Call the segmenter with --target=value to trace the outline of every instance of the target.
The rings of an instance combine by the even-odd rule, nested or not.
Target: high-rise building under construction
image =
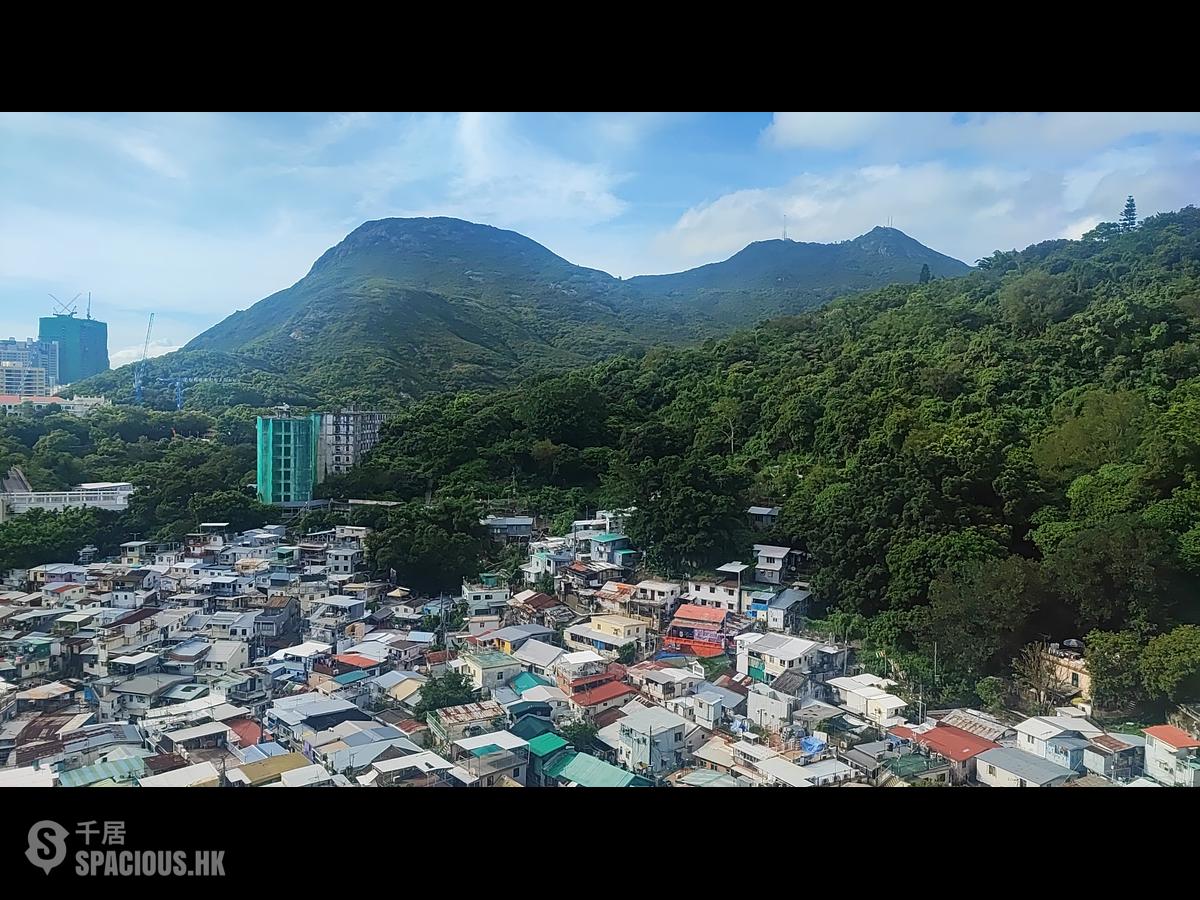
[[[90,318],[79,318],[72,312],[40,318],[40,342],[54,342],[58,344],[58,380],[60,384],[69,384],[108,370],[109,366],[107,331],[106,323]]]
[[[313,499],[313,488],[330,477],[344,474],[360,462],[363,456],[379,442],[384,416],[382,412],[345,409],[330,413],[316,413],[302,417],[291,417],[281,408],[281,415],[257,418],[258,451],[257,486],[259,500],[265,503],[305,503]]]

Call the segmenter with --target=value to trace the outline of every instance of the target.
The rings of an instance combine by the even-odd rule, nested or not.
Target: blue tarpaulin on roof
[[[802,739],[800,743],[802,751],[805,755],[811,755],[819,752],[826,747],[826,743],[822,740],[818,738],[809,736]]]

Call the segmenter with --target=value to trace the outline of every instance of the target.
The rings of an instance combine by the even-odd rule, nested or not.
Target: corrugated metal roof
[[[122,758],[59,773],[59,784],[64,787],[79,787],[88,786],[105,779],[140,778],[147,769],[143,758]]]
[[[529,750],[532,755],[539,757],[546,757],[559,750],[570,745],[568,741],[561,736],[552,732],[546,732],[529,741]]]
[[[563,755],[553,761],[546,771],[547,775],[553,778],[560,778],[584,787],[614,787],[651,786],[647,780],[610,764],[588,754],[576,753]]]

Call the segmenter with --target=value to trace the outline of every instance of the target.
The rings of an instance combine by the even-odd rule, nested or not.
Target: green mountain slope
[[[753,243],[726,261],[671,275],[634,277],[627,283],[657,309],[699,312],[715,321],[744,326],[771,316],[794,313],[826,302],[842,294],[872,289],[888,283],[916,283],[925,264],[933,277],[958,276],[971,270],[967,264],[929,249],[896,229],[878,227],[856,239],[834,245],[776,240]]]
[[[156,379],[196,369],[195,353],[218,353],[237,361],[232,369],[240,385],[254,388],[249,402],[266,402],[287,391],[331,399],[402,399],[436,391],[487,387],[514,382],[537,372],[556,371],[663,342],[685,342],[725,334],[731,326],[752,324],[770,315],[803,310],[845,292],[900,281],[916,281],[923,263],[936,274],[953,274],[968,268],[891,229],[878,229],[853,241],[830,245],[771,242],[755,244],[726,261],[676,275],[619,280],[602,272],[571,264],[530,239],[510,231],[448,218],[378,220],[366,223],[324,254],[300,282],[232,315],[190,342],[181,352],[151,361],[148,369]],[[131,393],[132,368],[127,367],[75,387],[123,396]]]

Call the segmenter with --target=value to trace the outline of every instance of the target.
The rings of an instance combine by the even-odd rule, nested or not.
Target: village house
[[[793,552],[791,548],[777,546],[756,544],[753,548],[756,558],[754,566],[754,581],[765,584],[780,585],[785,582],[790,557]]]
[[[506,653],[493,650],[477,650],[462,653],[450,666],[465,671],[473,687],[481,691],[484,697],[503,685],[522,670],[520,661]]]
[[[822,645],[815,641],[781,635],[752,632],[736,636],[735,643],[737,654],[737,671],[748,675],[755,681],[770,682],[784,672],[793,669],[806,673],[819,669],[823,660],[820,650]]]
[[[908,705],[903,699],[887,693],[886,688],[896,685],[894,681],[867,673],[849,677],[845,676],[829,679],[826,683],[833,692],[838,703],[850,712],[862,716],[878,729],[885,730],[893,726],[907,724],[901,713]]]
[[[1128,782],[1142,775],[1145,768],[1145,750],[1147,739],[1144,735],[1112,734],[1099,735],[1091,737],[1089,745],[1083,750],[1083,766],[1089,772],[1119,782]]]
[[[1078,772],[1083,773],[1083,755],[1091,739],[1103,734],[1103,730],[1082,717],[1054,716],[1040,716],[1024,720],[1015,727],[1017,734],[1017,747],[1034,755]]]
[[[451,749],[451,760],[470,775],[474,785],[484,787],[494,786],[503,778],[510,778],[521,786],[525,785],[529,767],[529,742],[507,731],[494,731],[459,739],[454,742]]]
[[[929,753],[947,761],[950,766],[950,781],[955,784],[962,784],[975,779],[977,756],[1000,745],[950,725],[915,726],[894,726],[889,729],[889,733],[909,740],[922,747]]]
[[[473,736],[495,730],[494,723],[505,720],[505,713],[500,704],[493,700],[484,700],[479,702],[444,708],[429,713],[428,720],[432,739],[437,746],[448,745],[461,738]]]
[[[689,753],[685,740],[687,735],[695,730],[695,726],[678,716],[660,707],[651,707],[630,713],[618,720],[619,730],[618,760],[622,766],[638,773],[656,778],[662,777],[683,765]]]
[[[510,592],[507,586],[503,583],[500,575],[495,573],[482,573],[478,582],[463,581],[461,599],[468,604],[470,615],[489,614],[501,615],[509,602]]]
[[[531,539],[534,522],[534,518],[530,516],[489,516],[479,521],[487,530],[489,536],[493,541],[504,543],[527,541]]]
[[[1171,725],[1158,725],[1143,730],[1146,736],[1145,755],[1145,774],[1162,785],[1172,787],[1200,787],[1200,741],[1181,729]]]
[[[532,639],[523,643],[521,647],[513,652],[513,657],[528,671],[536,675],[551,675],[555,662],[565,653],[563,649],[536,639]]]
[[[977,777],[980,783],[994,787],[1055,787],[1064,785],[1076,775],[1073,770],[1021,749],[1008,747],[996,747],[984,751],[976,757]]]
[[[617,658],[624,648],[632,644],[634,652],[644,644],[646,636],[646,623],[640,620],[616,615],[599,615],[591,617],[588,622],[566,628],[563,633],[563,643],[574,650],[593,650],[609,658]]]
[[[780,512],[780,508],[776,506],[752,506],[747,509],[747,515],[752,525],[757,528],[762,529],[770,529],[777,523]]]

